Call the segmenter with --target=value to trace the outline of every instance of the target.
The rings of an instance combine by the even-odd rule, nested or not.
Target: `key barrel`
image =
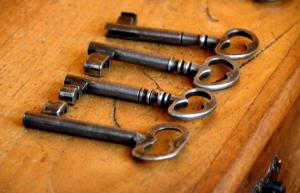
[[[23,119],[23,125],[28,128],[43,130],[60,133],[83,137],[97,139],[105,141],[110,142],[131,146],[135,146],[137,141],[136,140],[141,137],[135,132],[131,132],[110,127],[79,121],[55,116],[25,112]]]
[[[104,28],[108,30],[106,37],[125,39],[141,41],[145,41],[152,42],[169,44],[186,46],[195,45],[199,45],[203,48],[210,49],[214,49],[220,40],[216,38],[205,35],[199,35],[183,32],[174,31],[170,30],[163,29],[159,29],[143,27],[139,27],[134,25],[130,25],[118,24],[107,23]]]
[[[143,94],[140,89],[131,87],[126,85],[122,85],[114,83],[103,81],[99,82],[89,81],[87,91],[88,93],[97,95],[110,97],[114,98],[121,99],[129,101],[137,102],[142,101],[143,96],[141,95]]]

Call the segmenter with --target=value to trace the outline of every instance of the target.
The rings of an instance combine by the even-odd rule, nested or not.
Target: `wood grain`
[[[285,120],[280,127],[282,130],[286,130],[285,137],[281,139],[280,144],[278,149],[278,153],[282,158],[285,167],[282,168],[282,172],[280,176],[281,180],[285,182],[286,190],[291,193],[295,192],[295,193],[300,191],[300,182],[299,178],[300,170],[300,155],[299,151],[300,147],[299,137],[300,133],[300,98],[298,98],[297,102],[294,107],[294,110],[290,112]]]
[[[247,175],[258,157],[299,94],[300,81],[299,52],[300,45],[299,0],[294,0],[273,4],[260,4],[253,1],[227,1],[223,0],[203,1],[190,0],[186,1],[148,1],[144,0],[130,1],[73,1],[67,0],[31,1],[1,1],[0,40],[0,93],[0,192],[152,192],[235,192]],[[100,97],[86,95],[72,108],[68,117],[114,126],[118,125],[129,130],[145,131],[155,123],[170,122],[182,124],[191,131],[191,140],[179,157],[168,161],[145,163],[132,159],[129,148],[125,146],[25,129],[20,122],[24,111],[40,111],[41,106],[47,101],[57,99],[57,94],[66,73],[82,74],[82,63],[87,58],[86,49],[89,41],[93,40],[136,49],[152,53],[188,59],[198,64],[211,54],[195,47],[180,47],[112,39],[105,39],[104,22],[114,22],[121,11],[132,11],[138,13],[139,25],[180,30],[196,33],[206,33],[220,37],[227,30],[234,27],[244,27],[256,33],[260,41],[260,51],[256,57],[248,61],[242,61],[241,78],[238,84],[229,89],[215,93],[218,101],[218,109],[209,117],[194,121],[176,121],[169,118],[163,109]],[[178,95],[193,86],[190,78],[135,65],[118,62],[113,62],[112,66],[104,75],[104,79],[131,85],[164,90]]]
[[[299,154],[300,142],[299,144],[300,114],[300,97],[298,97],[297,101],[293,104],[293,108],[289,111],[284,119],[272,137],[263,149],[255,163],[253,165],[251,171],[243,182],[240,186],[237,192],[251,192],[253,188],[264,175],[274,155],[278,155],[282,161],[282,165],[281,170],[279,177],[279,181],[283,182],[286,188],[286,192],[293,193],[298,193],[300,189],[299,175],[300,171],[299,162],[300,158]]]

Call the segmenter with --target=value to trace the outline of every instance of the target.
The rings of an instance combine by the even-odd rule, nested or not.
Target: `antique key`
[[[151,28],[143,27],[139,27],[135,25],[137,20],[137,15],[133,13],[122,12],[118,19],[117,23],[108,23],[104,26],[108,31],[106,35],[108,37],[125,39],[134,40],[145,41],[170,44],[187,46],[194,45],[198,45],[202,48],[207,49],[214,49],[215,53],[219,55],[233,59],[240,59],[247,58],[253,55],[257,52],[259,41],[255,34],[246,29],[236,28],[228,30],[221,39],[204,34],[199,35],[182,32],[160,29]],[[238,36],[243,37],[251,40],[251,43],[245,45],[245,52],[241,53],[229,53],[224,50],[229,47],[231,43],[230,39]]]
[[[157,92],[143,88],[137,88],[101,80],[102,81],[95,81],[88,79],[76,76],[71,75],[67,75],[64,82],[64,87],[60,90],[59,97],[62,101],[63,99],[73,105],[75,100],[76,101],[74,92],[83,93],[87,93],[97,95],[110,97],[150,105],[155,104],[161,107],[167,107],[169,115],[174,118],[188,120],[200,118],[209,114],[215,110],[216,106],[216,101],[214,95],[208,91],[204,89],[199,88],[195,88],[187,91],[180,96],[174,96],[167,92]],[[188,106],[189,102],[188,98],[193,96],[200,96],[209,100],[202,105],[200,110],[192,113],[186,113],[177,110]],[[70,90],[69,87],[75,88]]]
[[[227,88],[235,84],[239,79],[239,67],[235,65],[233,61],[223,56],[216,55],[208,58],[203,64],[192,64],[190,61],[178,60],[173,57],[168,57],[156,56],[143,53],[128,49],[124,49],[116,47],[101,43],[91,42],[88,47],[88,54],[90,54],[89,58],[84,65],[85,73],[89,75],[97,76],[101,76],[102,70],[109,67],[112,59],[137,64],[154,68],[170,72],[175,72],[189,76],[193,76],[193,84],[200,88],[204,88],[210,90],[219,90]],[[211,68],[210,66],[215,64],[221,64],[225,65],[230,68],[230,71],[225,74],[225,78],[221,80],[211,83],[204,81],[204,78],[211,74]]]
[[[162,160],[171,158],[176,156],[182,149],[187,142],[189,138],[189,134],[187,130],[183,127],[178,125],[170,125],[164,124],[158,125],[152,128],[146,133],[142,133],[130,131],[122,130],[118,128],[114,128],[107,126],[89,123],[71,119],[55,116],[53,112],[52,115],[43,114],[39,113],[34,113],[26,112],[23,117],[23,125],[28,128],[36,129],[72,135],[83,137],[96,139],[114,143],[122,144],[134,147],[131,152],[133,157],[143,160],[150,161]],[[153,154],[147,153],[146,148],[154,146],[157,141],[156,136],[159,132],[167,130],[172,130],[180,133],[181,135],[170,141],[169,145],[169,149],[166,153],[158,154]]]

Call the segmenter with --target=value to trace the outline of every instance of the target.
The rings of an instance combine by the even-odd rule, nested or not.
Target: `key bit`
[[[121,12],[121,14],[118,18],[117,23],[122,24],[135,25],[137,21],[137,15],[135,13],[127,12]]]
[[[99,53],[94,53],[90,54],[88,59],[87,60],[84,64],[84,73],[91,76],[100,77],[102,74],[103,68],[109,68],[111,61],[112,55],[105,53],[97,52]]]
[[[81,91],[80,87],[78,85],[72,84],[74,85],[67,85],[60,89],[59,95],[59,99],[65,101],[67,101],[69,105],[74,105],[77,99],[78,100],[80,97],[82,92]]]
[[[58,101],[52,102],[54,101],[48,101],[44,106],[42,110],[42,113],[51,115],[60,116],[68,112],[69,107],[67,103],[62,101]]]

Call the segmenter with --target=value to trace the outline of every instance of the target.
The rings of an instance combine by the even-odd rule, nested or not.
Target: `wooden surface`
[[[249,0],[221,1],[170,1],[91,1],[11,1],[7,0],[0,3],[0,42],[1,46],[0,53],[0,139],[0,192],[165,192],[236,192],[253,165],[293,104],[300,91],[300,44],[299,1],[285,1],[275,4],[259,4]],[[189,59],[198,64],[211,54],[196,48],[188,48],[111,39],[105,39],[103,27],[106,22],[114,22],[121,11],[135,11],[139,17],[139,25],[181,30],[196,33],[206,33],[219,36],[232,27],[244,27],[256,33],[260,41],[260,50],[256,58],[250,61],[243,61],[244,65],[241,71],[241,78],[238,84],[229,89],[215,93],[218,101],[218,108],[211,116],[197,121],[175,121],[168,117],[165,111],[156,107],[147,106],[101,97],[86,95],[71,110],[68,117],[139,131],[145,131],[155,123],[168,122],[179,123],[188,128],[191,134],[191,140],[178,157],[168,161],[143,163],[132,159],[129,147],[102,142],[25,129],[20,121],[25,111],[39,111],[46,101],[57,99],[57,94],[67,73],[82,74],[82,64],[86,57],[86,49],[89,41],[94,40],[174,57]],[[190,78],[119,62],[114,62],[109,71],[105,73],[103,79],[132,85],[163,90],[178,94],[192,87]]]
[[[300,96],[295,103],[275,132],[270,140],[266,145],[256,161],[253,165],[251,171],[240,186],[237,192],[250,192],[260,179],[264,176],[267,169],[274,155],[278,155],[282,161],[282,166],[279,177],[279,181],[283,182],[286,188],[286,192],[293,193],[298,193],[300,190],[300,183],[299,179],[300,169],[300,155],[299,151],[300,147],[300,143],[299,139],[300,135]]]
[[[287,117],[281,126],[282,130],[286,130],[286,137],[281,140],[278,150],[278,154],[282,157],[285,167],[282,168],[281,179],[285,181],[287,191],[292,193],[293,192],[300,192],[300,181],[299,177],[300,171],[300,140],[299,142],[300,134],[300,97],[297,101],[296,107],[293,111],[289,113]]]

